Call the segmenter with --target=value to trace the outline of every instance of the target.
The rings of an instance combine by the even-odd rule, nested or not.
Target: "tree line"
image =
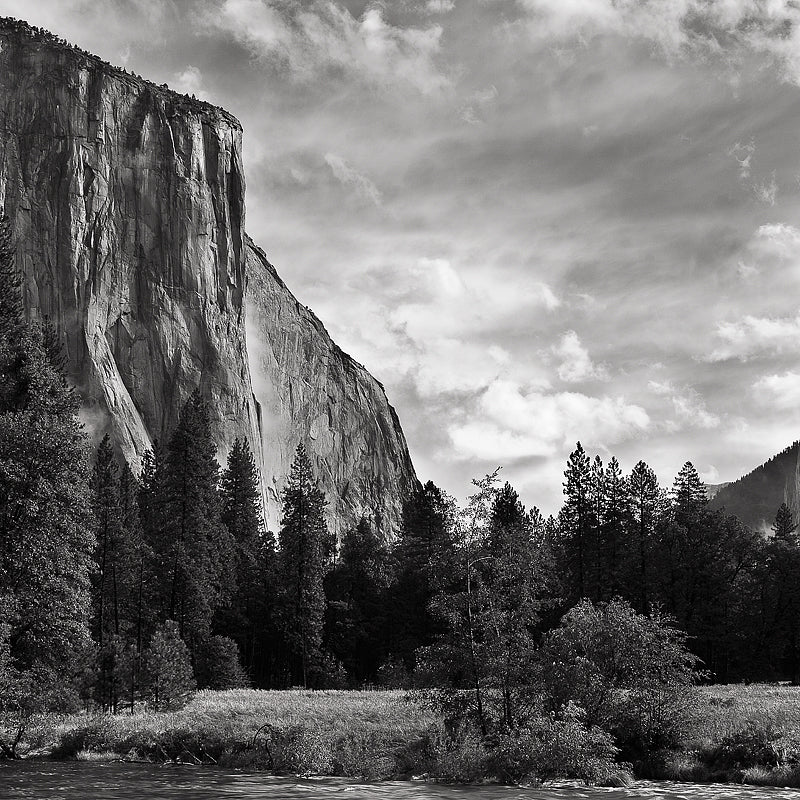
[[[476,725],[485,733],[498,720],[513,728],[534,654],[552,640],[558,624],[576,609],[614,608],[618,619],[672,620],[710,680],[799,679],[800,549],[790,509],[780,506],[771,537],[746,528],[736,517],[710,510],[697,471],[687,461],[668,492],[643,461],[625,476],[616,460],[591,459],[579,443],[565,466],[563,508],[547,519],[535,508],[527,510],[510,484],[501,485],[497,472],[475,481],[475,493],[463,507],[431,482],[417,484],[405,502],[397,541],[383,541],[367,517],[336,541],[325,524],[325,502],[304,447],[299,445],[282,494],[282,522],[276,537],[262,523],[259,475],[247,441],[234,441],[223,469],[217,461],[209,406],[198,390],[189,397],[170,436],[147,453],[138,476],[119,458],[107,436],[91,454],[78,416],[79,400],[68,382],[57,330],[26,320],[8,225],[0,225],[0,493],[0,708],[65,707],[80,702],[116,711],[146,701],[156,708],[174,707],[195,687],[434,686],[473,697]]]

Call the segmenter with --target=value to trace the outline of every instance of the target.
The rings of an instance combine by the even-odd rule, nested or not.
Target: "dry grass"
[[[794,686],[767,684],[755,684],[747,685],[734,685],[699,687],[698,691],[698,711],[695,738],[701,740],[719,741],[745,727],[748,721],[772,725],[773,727],[800,732],[800,687]]]
[[[90,759],[96,754],[114,753],[119,758],[162,761],[168,759],[193,763],[213,762],[267,769],[278,773],[343,775],[364,778],[384,778],[411,772],[424,761],[429,731],[439,721],[432,713],[407,700],[403,692],[302,691],[233,690],[222,692],[200,691],[185,709],[169,713],[138,711],[134,714],[100,715],[75,715],[50,723],[49,732],[54,757]]]

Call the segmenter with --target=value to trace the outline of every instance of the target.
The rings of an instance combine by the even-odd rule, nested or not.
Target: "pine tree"
[[[786,503],[782,503],[777,512],[772,527],[775,539],[792,543],[796,543],[796,537],[794,533],[798,525],[794,522],[792,513]]]
[[[376,681],[379,669],[386,656],[387,591],[392,577],[391,557],[388,549],[368,520],[362,517],[357,526],[344,533],[337,563],[326,578],[325,587],[327,602],[325,633],[326,646],[343,665],[353,680],[359,684]]]
[[[687,461],[677,475],[673,485],[673,493],[676,515],[681,521],[686,521],[704,509],[708,501],[705,487],[692,463]]]
[[[229,605],[222,609],[219,618],[219,628],[227,633],[237,644],[249,672],[253,668],[259,595],[261,588],[261,566],[263,527],[261,512],[260,482],[254,459],[247,441],[236,439],[229,454],[227,467],[222,476],[220,493],[222,508],[222,519],[233,539],[235,548],[235,578],[236,590]]]
[[[307,687],[320,676],[323,658],[321,649],[325,607],[323,580],[329,568],[333,545],[324,517],[326,501],[323,494],[317,487],[310,462],[304,446],[299,444],[286,486],[282,492],[282,517],[279,538],[279,582],[281,589],[281,610],[284,635],[289,649],[289,672],[292,683]]]
[[[119,677],[117,668],[118,640],[121,630],[121,556],[123,539],[122,518],[119,499],[118,469],[109,436],[105,435],[99,446],[92,475],[92,507],[97,545],[95,553],[96,568],[93,575],[93,596],[94,606],[93,633],[99,649],[99,663],[98,697],[103,707],[116,711],[119,686]]]
[[[629,516],[630,499],[628,493],[628,487],[616,458],[612,457],[605,470],[603,481],[604,492],[603,515],[600,527],[600,549],[603,567],[602,574],[602,598],[609,599],[618,596],[626,588],[622,576],[624,555],[627,549],[626,528]]]
[[[166,620],[154,633],[144,656],[150,702],[155,711],[176,710],[184,706],[196,687],[188,649],[180,636],[178,624],[172,620]]]
[[[649,614],[652,598],[651,581],[655,578],[652,574],[651,554],[655,538],[655,532],[665,506],[665,502],[655,473],[645,462],[639,461],[634,467],[627,481],[631,517],[630,526],[630,536],[632,543],[627,564],[625,583],[635,598],[639,612]]]
[[[413,672],[416,665],[416,650],[430,645],[441,631],[441,623],[430,613],[429,602],[438,592],[445,591],[453,580],[456,561],[453,505],[441,490],[429,480],[423,485],[418,483],[404,503],[400,537],[393,550],[393,555],[398,566],[396,577],[390,589],[391,618],[389,623],[392,634],[391,650],[394,656],[401,659],[407,672]]]
[[[592,589],[591,580],[596,554],[593,546],[596,520],[595,511],[592,504],[592,472],[589,458],[579,441],[574,451],[570,454],[564,474],[565,480],[564,484],[565,503],[560,516],[562,558],[565,562],[573,580],[573,594],[579,598],[588,596]]]
[[[9,655],[17,669],[36,676],[36,691],[43,695],[52,682],[68,684],[89,646],[89,571],[94,545],[89,512],[87,441],[77,417],[78,402],[44,345],[40,327],[24,322],[20,275],[15,266],[7,219],[0,221],[0,499],[0,608],[8,629]]]
[[[157,557],[162,619],[175,619],[182,636],[192,650],[210,634],[213,615],[218,608],[226,604],[235,590],[233,565],[234,549],[232,537],[220,519],[221,508],[217,489],[219,469],[215,456],[216,447],[211,432],[210,409],[198,390],[185,403],[176,429],[170,439],[164,459],[162,485],[156,488],[156,498],[162,493],[158,534],[152,543]]]

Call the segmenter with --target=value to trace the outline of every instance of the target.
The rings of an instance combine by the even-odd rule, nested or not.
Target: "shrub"
[[[145,671],[150,703],[155,710],[177,710],[187,703],[196,687],[187,647],[179,636],[177,622],[168,620],[156,630],[145,653]]]
[[[647,758],[652,751],[676,745],[684,734],[693,698],[688,689],[695,680],[697,659],[686,649],[686,634],[671,627],[668,620],[656,613],[649,617],[639,614],[625,601],[618,599],[595,606],[589,601],[581,602],[566,614],[559,627],[546,636],[539,654],[538,665],[547,704],[552,711],[573,700],[586,710],[586,721],[589,726],[598,725],[616,735],[626,757]]]
[[[487,775],[490,755],[480,736],[470,727],[466,726],[459,730],[447,733],[443,727],[433,728],[429,734],[429,747],[431,759],[429,776],[435,780],[446,783],[473,783],[484,779]]]
[[[539,782],[554,778],[577,778],[589,783],[605,782],[621,768],[615,761],[618,750],[609,734],[598,727],[584,725],[584,710],[570,702],[560,713],[531,719],[525,728],[500,738],[492,755],[491,768],[500,781],[513,784]]]
[[[214,635],[203,641],[198,649],[196,664],[197,682],[200,688],[223,690],[249,687],[249,679],[241,665],[238,645],[229,637]]]

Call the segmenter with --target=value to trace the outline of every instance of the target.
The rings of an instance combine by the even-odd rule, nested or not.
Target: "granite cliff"
[[[398,528],[402,497],[416,480],[402,431],[379,383],[334,344],[318,319],[294,298],[263,254],[245,235],[244,175],[241,154],[241,125],[227,112],[124,72],[37,29],[11,19],[0,19],[0,206],[12,220],[29,314],[50,318],[63,333],[72,376],[82,395],[87,423],[96,437],[108,431],[134,470],[155,438],[168,437],[184,399],[199,386],[212,405],[221,460],[235,437],[248,438],[261,468],[268,525],[275,530],[279,520],[279,493],[298,442],[305,442],[329,501],[329,521],[336,532],[370,514],[388,537]]]

